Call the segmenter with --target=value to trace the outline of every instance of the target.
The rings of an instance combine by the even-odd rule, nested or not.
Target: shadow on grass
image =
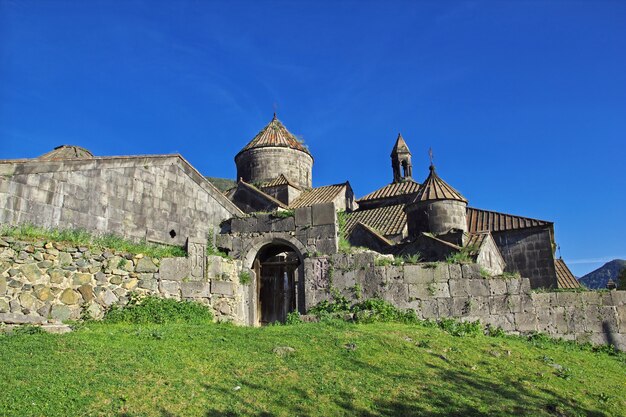
[[[448,370],[436,365],[428,365],[432,373],[430,377],[434,384],[421,380],[417,380],[415,374],[391,372],[379,369],[375,372],[382,372],[397,384],[392,391],[399,392],[394,399],[384,399],[384,393],[367,406],[360,405],[358,394],[346,392],[329,399],[326,395],[324,406],[319,405],[315,394],[298,387],[291,388],[289,403],[282,402],[280,395],[272,396],[265,406],[273,412],[261,411],[242,401],[237,391],[216,386],[204,385],[209,394],[225,399],[230,405],[228,410],[215,408],[206,411],[205,417],[237,417],[241,416],[264,417],[274,417],[280,415],[306,416],[319,415],[374,417],[419,416],[431,417],[516,416],[561,416],[582,415],[590,417],[598,417],[607,415],[599,410],[585,409],[574,401],[551,390],[530,390],[527,383],[502,377],[498,378],[498,383],[469,371]],[[242,389],[252,393],[251,397],[265,397],[274,388],[251,383],[241,382]],[[404,386],[411,389],[412,396],[405,394],[398,388]],[[161,410],[162,417],[174,417],[167,410]],[[355,361],[355,365],[367,366],[371,371],[371,365]],[[419,394],[415,394],[415,386],[424,387]]]

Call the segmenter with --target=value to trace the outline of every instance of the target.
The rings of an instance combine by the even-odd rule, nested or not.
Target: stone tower
[[[309,151],[303,143],[287,130],[274,114],[272,120],[234,157],[237,169],[237,179],[242,179],[248,183],[264,183],[275,179],[282,174],[292,183],[303,188],[311,188],[312,182],[312,171],[313,159]]]
[[[439,177],[432,163],[429,175],[420,188],[415,198],[405,209],[407,220],[409,236],[415,237],[424,232],[440,235],[451,233],[460,234],[467,231],[466,211],[467,207],[467,200],[457,191]]]
[[[393,174],[393,183],[399,183],[412,178],[412,174],[411,153],[405,141],[400,133],[399,133],[395,144],[392,150],[391,155]]]

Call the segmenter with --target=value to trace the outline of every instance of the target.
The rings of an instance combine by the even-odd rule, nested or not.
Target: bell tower
[[[412,179],[412,172],[411,153],[405,141],[400,133],[399,133],[395,144],[392,150],[391,155],[393,174],[393,183],[397,183]]]

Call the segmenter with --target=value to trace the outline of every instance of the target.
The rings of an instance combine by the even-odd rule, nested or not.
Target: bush
[[[213,320],[213,314],[209,307],[193,301],[180,301],[172,299],[165,299],[153,296],[140,297],[134,293],[127,305],[123,307],[119,307],[115,305],[111,306],[105,315],[103,321],[110,323],[123,323],[144,324],[153,323],[157,324],[172,323],[211,323]]]

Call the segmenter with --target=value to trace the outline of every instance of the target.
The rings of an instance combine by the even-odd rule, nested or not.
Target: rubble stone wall
[[[0,323],[22,324],[26,323],[37,324],[75,319],[86,313],[95,318],[101,318],[106,308],[114,304],[124,305],[132,292],[142,295],[152,294],[164,297],[198,301],[213,308],[217,320],[244,323],[243,298],[247,286],[239,283],[241,263],[216,256],[205,256],[206,245],[199,244],[195,254],[191,249],[188,257],[156,259],[141,255],[132,255],[115,251],[69,246],[65,244],[46,242],[24,242],[5,237],[0,239]]]
[[[521,334],[540,332],[556,337],[598,344],[610,343],[622,350],[626,350],[626,291],[542,292],[532,292],[529,279],[482,278],[479,265],[473,264],[452,264],[440,263],[393,266],[376,266],[376,254],[367,252],[353,255],[339,254],[329,257],[310,258],[305,260],[305,289],[307,310],[323,300],[331,299],[331,288],[352,300],[380,297],[400,308],[416,310],[418,317],[426,319],[455,318],[472,321],[476,320],[501,328],[508,333]]]

